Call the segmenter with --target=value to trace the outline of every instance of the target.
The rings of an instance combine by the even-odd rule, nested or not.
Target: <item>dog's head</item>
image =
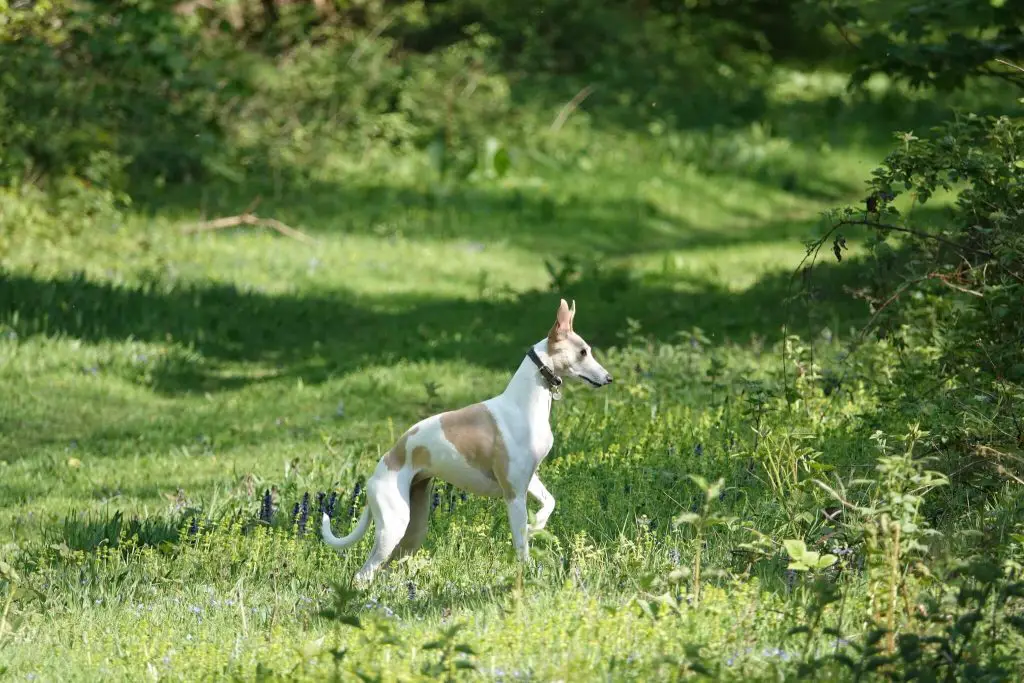
[[[575,314],[575,301],[570,305],[562,298],[556,316],[556,322],[548,334],[547,349],[554,373],[560,377],[573,377],[594,387],[600,387],[611,383],[614,379],[594,357],[590,345],[573,330],[573,321]]]

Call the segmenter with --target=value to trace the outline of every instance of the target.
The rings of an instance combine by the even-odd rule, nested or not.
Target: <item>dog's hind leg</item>
[[[405,534],[410,520],[410,497],[409,479],[397,473],[371,480],[367,486],[367,501],[374,519],[375,527],[375,543],[367,560],[355,577],[355,583],[366,585],[371,582],[376,571],[387,562]]]
[[[422,545],[425,539],[428,528],[433,479],[428,478],[412,483],[410,491],[410,519],[405,534],[399,544],[396,556],[401,557],[414,554]]]

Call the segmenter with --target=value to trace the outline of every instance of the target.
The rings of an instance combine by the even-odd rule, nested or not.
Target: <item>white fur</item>
[[[368,584],[381,566],[388,562],[397,547],[404,553],[416,552],[425,536],[431,496],[430,483],[413,483],[422,469],[425,475],[442,479],[468,492],[489,497],[505,497],[514,546],[520,559],[526,561],[529,557],[528,532],[543,530],[555,506],[555,500],[538,478],[537,471],[553,445],[550,417],[552,394],[535,364],[526,356],[502,393],[482,402],[493,417],[508,454],[508,491],[504,491],[497,481],[470,464],[445,436],[440,415],[431,416],[414,425],[407,439],[405,464],[397,471],[390,470],[382,457],[366,486],[368,505],[352,533],[340,539],[333,535],[328,515],[322,517],[321,534],[327,543],[339,551],[357,542],[366,533],[371,514],[377,529],[375,547],[355,578],[358,584]],[[593,385],[609,383],[612,379],[588,349],[586,356],[566,365],[563,375],[589,377]],[[534,526],[527,528],[527,493],[542,503]],[[426,446],[431,456],[429,468],[415,467],[412,455],[417,446]],[[532,348],[550,369],[552,365],[546,338]]]

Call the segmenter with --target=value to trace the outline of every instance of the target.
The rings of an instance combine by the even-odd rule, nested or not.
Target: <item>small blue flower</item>
[[[191,606],[190,609],[191,612],[196,615],[200,615],[202,613],[202,609],[200,607],[196,606]]]

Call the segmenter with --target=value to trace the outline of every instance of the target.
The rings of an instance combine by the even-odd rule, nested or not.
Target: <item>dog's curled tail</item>
[[[369,504],[364,509],[355,529],[349,534],[342,538],[335,537],[332,532],[330,518],[325,512],[322,517],[321,530],[321,535],[324,541],[329,545],[339,551],[357,542],[366,532],[369,526],[370,518],[370,513]]]

